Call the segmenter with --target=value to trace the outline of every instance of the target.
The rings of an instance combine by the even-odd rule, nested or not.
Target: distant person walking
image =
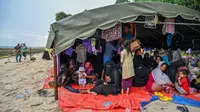
[[[21,62],[21,47],[19,43],[18,42],[17,46],[15,46],[16,59],[16,62]],[[18,59],[19,56],[19,61]]]
[[[21,49],[22,54],[24,58],[24,60],[26,60],[27,52],[27,47],[25,43],[23,43]]]

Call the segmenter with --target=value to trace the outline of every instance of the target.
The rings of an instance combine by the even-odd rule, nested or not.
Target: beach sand
[[[43,88],[44,83],[46,76],[47,78],[49,68],[53,65],[52,61],[43,60],[41,59],[42,55],[42,53],[40,54],[33,55],[37,58],[35,62],[30,61],[29,57],[28,55],[27,60],[26,60],[20,63],[15,63],[15,57],[0,59],[0,112],[57,112],[59,111],[57,102],[58,101],[54,100],[54,96],[46,97],[38,96],[37,91]],[[177,104],[175,104],[168,102],[155,101],[145,106],[143,111],[146,112],[179,112],[176,108]],[[190,112],[200,112],[200,108],[190,107],[192,106],[187,106]],[[22,98],[18,99],[17,100],[16,95],[21,93],[26,97]],[[49,92],[53,94],[54,94],[54,92],[51,88],[50,90],[46,90]],[[26,90],[30,91],[29,95],[26,95]]]
[[[22,60],[22,62],[20,63],[16,63],[15,61],[15,57],[8,58],[2,59],[0,61],[0,112],[58,112],[57,105],[57,101],[54,100],[54,96],[48,97],[42,97],[37,94],[37,91],[43,88],[44,83],[46,76],[47,78],[49,68],[52,66],[52,61],[49,61],[41,59],[42,55],[42,52],[41,54],[37,54],[33,56],[37,58],[35,62],[30,61],[29,56],[27,56],[27,60]],[[26,97],[17,99],[15,95],[22,93],[22,94]],[[54,90],[46,90],[48,91],[53,94],[54,94]],[[28,93],[30,94],[26,94],[26,91],[30,92]]]

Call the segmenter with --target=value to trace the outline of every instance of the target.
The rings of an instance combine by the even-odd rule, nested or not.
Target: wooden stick
[[[30,48],[30,61],[31,59],[31,46]]]
[[[55,49],[53,53],[54,53],[54,59],[53,57],[54,63],[54,88],[55,100],[58,100],[58,92],[57,79],[57,56],[55,54]]]

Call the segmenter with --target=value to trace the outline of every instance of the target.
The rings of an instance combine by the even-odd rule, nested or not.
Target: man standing
[[[22,54],[24,58],[24,60],[26,60],[27,52],[27,47],[25,43],[23,43],[22,47],[21,45]]]
[[[17,46],[15,46],[16,59],[16,62],[21,62],[21,50],[20,52],[21,47],[19,43],[18,42]],[[19,61],[18,59],[19,56]]]

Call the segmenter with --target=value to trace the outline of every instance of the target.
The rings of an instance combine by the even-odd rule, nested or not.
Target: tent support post
[[[54,63],[54,90],[55,100],[58,100],[58,92],[57,79],[57,56],[55,54],[55,49],[54,51],[54,59],[53,57]]]

